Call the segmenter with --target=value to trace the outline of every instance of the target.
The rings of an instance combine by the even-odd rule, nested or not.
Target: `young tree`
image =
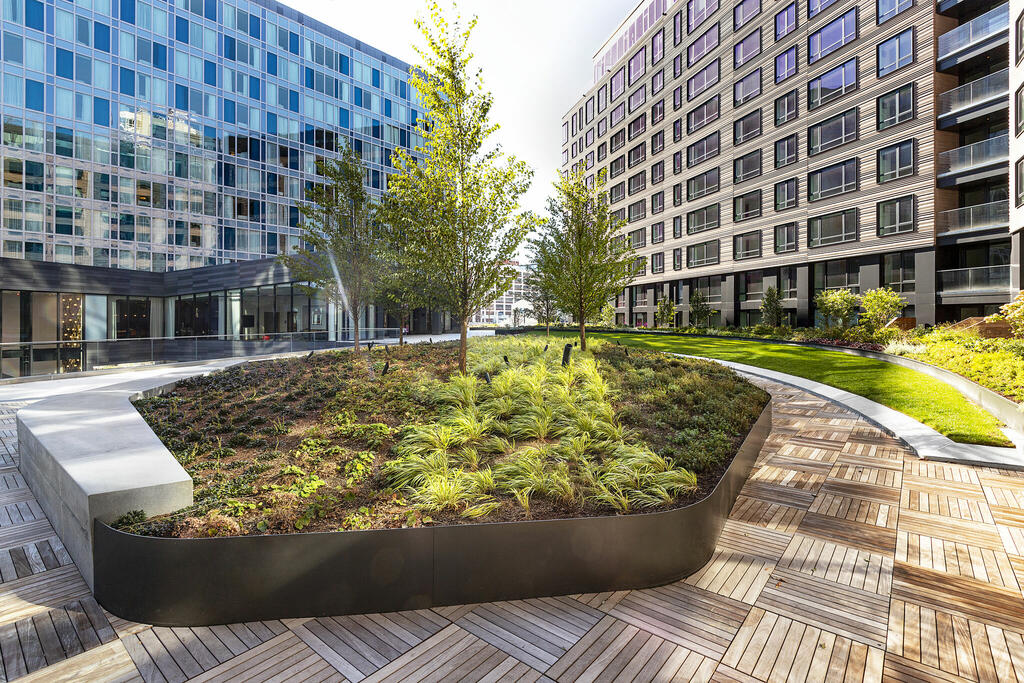
[[[438,292],[443,293],[445,307],[460,324],[459,369],[465,373],[469,317],[509,287],[516,273],[509,264],[533,222],[532,215],[519,213],[519,199],[528,188],[532,172],[517,158],[504,155],[498,146],[487,146],[487,140],[499,127],[490,120],[492,97],[483,87],[479,70],[472,69],[469,40],[477,18],[464,23],[458,15],[449,23],[436,2],[430,3],[430,22],[417,17],[416,23],[427,45],[418,51],[422,64],[410,70],[410,82],[425,112],[420,124],[424,143],[415,147],[415,157],[400,149],[391,157],[397,172],[388,179],[389,207],[400,215],[408,245],[403,256],[417,272],[429,272]]]
[[[604,305],[632,282],[635,273],[633,249],[626,240],[617,234],[619,224],[609,211],[604,171],[591,186],[586,182],[582,172],[576,171],[555,183],[556,196],[548,200],[548,210],[551,216],[543,225],[539,237],[531,240],[534,267],[551,285],[553,297],[559,309],[573,315],[580,329],[580,350],[586,350],[586,324],[588,320],[598,318]]]
[[[359,156],[346,144],[339,159],[317,160],[317,172],[322,181],[313,184],[306,192],[307,202],[297,205],[303,220],[300,225],[303,247],[293,253],[281,255],[280,259],[289,269],[295,280],[309,282],[317,289],[322,289],[330,301],[343,305],[353,320],[354,353],[360,354],[360,320],[365,307],[374,300],[379,287],[382,268],[382,245],[374,222],[375,208],[364,186],[365,169]]]
[[[711,307],[706,296],[700,289],[694,288],[690,296],[689,305],[690,324],[695,327],[708,327],[710,318],[714,311]]]
[[[535,272],[530,273],[526,297],[531,306],[531,313],[539,324],[545,324],[547,337],[550,333],[550,324],[558,319],[558,310],[549,284]]]
[[[656,327],[674,327],[676,308],[670,296],[662,296],[658,302],[656,312]]]
[[[600,321],[602,326],[608,328],[616,327],[616,308],[610,303],[606,303],[602,309],[600,315],[601,316]]]
[[[901,294],[887,287],[882,287],[865,292],[861,299],[860,304],[863,310],[860,322],[870,333],[874,334],[892,320],[900,315],[907,303]]]
[[[822,316],[826,327],[837,325],[844,330],[850,326],[853,316],[860,304],[860,297],[846,289],[838,289],[834,290],[825,290],[818,293],[814,298],[815,305]]]
[[[762,316],[762,323],[772,327],[779,327],[782,325],[783,313],[783,308],[778,288],[772,287],[768,287],[764,292],[760,308]]]

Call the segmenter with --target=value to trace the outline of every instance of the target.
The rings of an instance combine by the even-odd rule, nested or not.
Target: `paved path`
[[[734,509],[714,557],[704,569],[684,581],[654,589],[467,606],[391,614],[261,622],[204,628],[156,628],[126,622],[104,612],[93,600],[18,472],[13,413],[22,403],[0,402],[0,659],[7,680],[404,680],[822,680],[1024,680],[1024,479],[1020,473],[920,461],[896,441],[838,405],[785,386],[764,383],[773,395],[775,414],[772,433]]]

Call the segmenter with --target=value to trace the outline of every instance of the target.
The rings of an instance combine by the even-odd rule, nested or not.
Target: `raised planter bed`
[[[709,561],[729,513],[771,429],[771,403],[767,404],[712,493],[690,506],[662,512],[613,516],[397,529],[193,539],[147,537],[120,532],[96,519],[94,530],[94,590],[97,600],[112,614],[134,621],[169,626],[202,625],[270,619],[381,612],[554,595],[634,589],[666,584],[692,574]]]

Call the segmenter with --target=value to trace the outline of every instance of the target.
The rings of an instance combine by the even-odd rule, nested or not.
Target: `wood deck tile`
[[[1024,602],[1019,591],[1013,591],[969,578],[945,573],[896,561],[894,565],[892,598],[920,605],[934,610],[957,614],[1019,632],[1024,632]]]
[[[563,598],[540,599],[505,602],[481,605],[454,623],[482,640],[542,672],[552,665],[596,624],[603,618],[602,613],[579,602]]]
[[[803,517],[804,509],[751,497],[744,495],[739,495],[734,505],[730,519],[782,532],[790,532],[795,530]]]
[[[971,578],[1019,592],[1020,588],[1009,558],[1001,546],[997,549],[944,539],[902,530],[898,532],[895,560],[955,575]],[[949,536],[956,537],[955,529]]]
[[[717,658],[724,652],[749,610],[749,606],[741,602],[681,583],[675,583],[668,586],[631,592],[609,612],[613,616],[705,656]]]
[[[868,524],[810,512],[804,516],[798,529],[799,533],[841,543],[875,553],[892,555],[896,544],[896,529]]]
[[[888,595],[891,589],[893,559],[889,556],[876,554],[812,537],[796,534],[777,566],[787,569],[881,595]]]

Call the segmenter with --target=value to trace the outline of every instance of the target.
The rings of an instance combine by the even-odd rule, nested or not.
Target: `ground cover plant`
[[[1013,445],[999,429],[1000,423],[991,414],[970,402],[950,385],[916,371],[879,360],[870,359],[830,350],[719,337],[693,337],[611,332],[594,333],[594,337],[631,346],[738,362],[810,379],[860,395],[904,413],[958,442],[1002,446]],[[552,337],[571,339],[573,334],[566,332],[552,332]]]
[[[173,514],[147,519],[143,510],[124,516],[115,526],[138,533],[185,537],[402,527],[430,524],[558,518],[669,509],[693,502],[712,490],[767,401],[769,395],[718,364],[598,343],[585,353],[575,349],[567,366],[561,364],[562,349],[540,339],[506,338],[472,341],[466,374],[457,373],[458,346],[435,344],[374,349],[361,358],[348,352],[321,353],[307,358],[250,363],[180,384],[172,394],[138,401],[136,407],[194,480],[194,505]]]

